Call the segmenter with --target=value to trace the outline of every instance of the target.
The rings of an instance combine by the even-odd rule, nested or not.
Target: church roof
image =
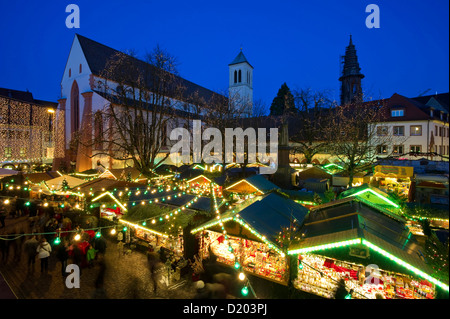
[[[120,52],[120,51],[114,49],[95,41],[80,35],[76,34],[90,69],[94,75],[101,76],[105,69],[109,60],[114,56]],[[206,103],[214,98],[223,98],[221,95],[208,89],[180,77],[176,76],[176,80],[186,89],[183,95],[183,99],[188,102],[190,98],[196,93],[205,100]],[[128,55],[127,55],[138,70],[143,70],[155,67],[148,63]],[[152,80],[150,77],[147,82],[148,88],[152,87]],[[114,81],[116,79],[110,79]]]
[[[235,58],[229,65],[239,64],[240,63],[244,63],[244,62],[248,64],[253,68],[254,67],[250,64],[245,56],[241,50],[238,55]]]

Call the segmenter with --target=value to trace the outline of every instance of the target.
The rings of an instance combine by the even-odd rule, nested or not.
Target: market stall
[[[279,189],[280,188],[268,180],[268,179],[261,175],[253,175],[251,176],[240,180],[226,187],[225,190],[226,194],[230,195],[233,199],[238,200],[243,200],[257,196],[266,194],[275,189]]]
[[[229,211],[191,231],[197,235],[201,252],[201,256],[204,260],[209,257],[210,251],[216,256],[218,262],[240,270],[246,273],[261,277],[287,286],[289,275],[288,260],[284,252],[283,242],[277,241],[284,230],[299,226],[308,212],[306,208],[276,193],[270,193],[240,211]],[[286,216],[286,211],[292,212],[290,216]]]
[[[335,292],[338,287],[339,282],[343,279],[348,290],[353,290],[351,297],[357,299],[433,299],[435,295],[435,286],[428,281],[403,274],[395,272],[378,269],[375,265],[369,266],[343,261],[328,257],[314,254],[303,254],[299,259],[298,265],[300,265],[298,276],[294,282],[294,286],[299,289],[327,298],[334,298]]]
[[[415,236],[404,223],[381,212],[355,198],[345,198],[330,204],[313,207],[300,231],[301,239],[292,242],[288,251],[289,255],[298,256],[298,275],[294,282],[296,288],[327,298],[334,298],[338,286],[341,281],[345,283],[345,287],[351,298],[374,299],[378,298],[399,299],[431,299],[435,298],[437,286],[448,293],[448,284],[430,275],[434,273],[431,268],[422,258],[418,257],[423,250]]]
[[[414,174],[414,167],[398,166],[376,165],[373,170],[373,175],[371,179],[370,184],[386,192],[396,192],[408,196],[409,190],[411,183],[411,179]]]

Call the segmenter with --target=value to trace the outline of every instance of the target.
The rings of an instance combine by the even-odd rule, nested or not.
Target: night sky
[[[269,106],[283,82],[292,89],[307,88],[330,91],[334,99],[339,100],[340,55],[344,55],[351,33],[358,53],[361,71],[365,76],[362,87],[368,97],[385,98],[397,93],[411,97],[417,96],[427,90],[426,95],[449,91],[449,2],[445,0],[382,0],[262,1],[195,1],[80,1],[2,1],[0,5],[0,87],[32,91],[34,98],[55,101],[60,97],[60,83],[74,34],[77,33],[119,50],[133,49],[141,56],[159,44],[178,59],[180,76],[219,93],[228,89],[228,65],[240,51],[240,47],[254,68],[254,100],[259,100]],[[80,7],[80,29],[68,29],[65,24],[66,16],[65,8],[72,2]],[[379,29],[366,28],[366,6],[372,2],[380,7],[381,24]]]

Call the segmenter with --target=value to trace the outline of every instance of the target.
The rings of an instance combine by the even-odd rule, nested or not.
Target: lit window
[[[404,116],[404,109],[392,109],[391,112],[391,116],[394,117],[400,117]]]
[[[387,146],[385,145],[378,145],[377,148],[377,154],[386,154],[387,152]]]
[[[5,157],[9,158],[10,157],[12,156],[12,148],[10,147],[5,147],[4,151],[5,153]]]
[[[394,154],[398,155],[402,155],[404,152],[404,146],[402,145],[395,145],[394,144],[393,149]]]
[[[410,152],[413,153],[420,153],[421,151],[421,145],[411,145],[410,148]]]
[[[413,136],[421,136],[422,134],[422,126],[420,125],[416,125],[414,126],[410,126],[410,135]]]

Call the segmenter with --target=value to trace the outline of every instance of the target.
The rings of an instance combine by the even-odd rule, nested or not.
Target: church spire
[[[343,65],[342,74],[338,81],[342,81],[341,90],[341,105],[353,102],[357,99],[362,98],[362,94],[361,79],[365,78],[361,72],[355,46],[352,40],[352,35],[350,35],[349,45],[347,46],[345,55],[343,58]]]

